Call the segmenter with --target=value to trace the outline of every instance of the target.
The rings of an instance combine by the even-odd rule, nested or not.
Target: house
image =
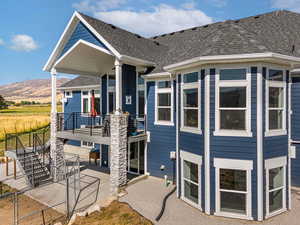
[[[291,185],[300,185],[300,157],[296,154],[300,147],[300,110],[298,97],[300,93],[299,78],[295,69],[300,66],[300,14],[287,11],[277,11],[237,20],[230,20],[153,37],[145,38],[78,12],[74,13],[44,68],[52,74],[51,150],[53,159],[54,174],[59,174],[59,161],[61,157],[64,140],[86,147],[95,145],[101,153],[101,166],[110,167],[112,193],[125,184],[127,172],[138,174],[145,174],[175,181],[177,186],[177,197],[209,215],[221,216],[261,221],[291,209]],[[60,88],[64,93],[64,113],[56,114],[56,78],[58,72],[81,75]]]

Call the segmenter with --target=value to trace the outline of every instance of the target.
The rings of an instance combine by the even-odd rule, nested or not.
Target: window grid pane
[[[159,93],[158,96],[158,106],[171,106],[171,93]]]
[[[246,128],[246,110],[235,110],[221,109],[220,112],[220,129],[231,130],[245,130]]]
[[[227,190],[238,191],[242,191],[246,192],[247,190],[247,182],[246,175],[247,177],[246,171],[242,170],[224,169],[220,169],[220,189]]]
[[[226,108],[245,108],[246,106],[246,87],[220,87],[220,90],[219,107]]]
[[[283,110],[275,110],[271,109],[273,110],[269,110],[269,128],[270,130],[274,130],[283,129]]]
[[[220,80],[246,80],[247,75],[246,77],[247,72],[246,69],[224,69],[220,70]]]
[[[171,108],[164,108],[158,107],[158,120],[163,121],[171,121]]]
[[[192,73],[184,74],[183,77],[183,83],[193,83],[198,81],[198,72],[194,72]]]

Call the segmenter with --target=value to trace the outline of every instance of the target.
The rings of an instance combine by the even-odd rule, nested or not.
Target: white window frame
[[[266,104],[265,115],[266,121],[265,123],[266,127],[265,136],[274,136],[285,135],[287,134],[286,123],[286,110],[287,106],[286,95],[287,85],[286,81],[287,77],[287,73],[285,69],[271,66],[267,68],[267,71],[265,83],[265,100]],[[282,129],[270,130],[269,127],[269,110],[273,109],[274,108],[269,108],[269,89],[270,87],[274,87],[283,88],[283,108]],[[280,70],[283,72],[283,81],[269,81],[269,69]],[[280,108],[275,108],[278,109]]]
[[[155,81],[155,120],[154,124],[157,125],[174,126],[174,108],[173,110],[174,104],[174,96],[173,87],[174,89],[173,79],[161,79]],[[171,95],[171,111],[170,109],[171,115],[171,120],[169,121],[159,121],[158,118],[158,94],[161,93],[170,93]],[[162,81],[170,81],[171,85],[171,87],[169,88],[158,88],[158,83]],[[169,106],[165,107],[168,108],[169,108]],[[162,107],[160,106],[160,108],[164,108]]]
[[[81,112],[85,114],[87,114],[91,113],[91,104],[92,94],[92,90],[81,90]],[[88,112],[84,113],[83,110],[83,103],[84,99],[88,99]],[[95,98],[99,98],[100,100],[100,104],[101,106],[101,101],[100,92],[101,94],[100,89],[98,94],[95,94]],[[83,92],[88,92],[88,95],[83,95]],[[95,89],[94,91],[96,91]]]
[[[266,180],[266,218],[269,218],[279,214],[286,211],[287,210],[286,203],[287,198],[286,189],[286,173],[287,157],[283,156],[285,157],[278,157],[265,160]],[[271,213],[270,214],[269,203],[269,191],[270,193],[269,184],[269,172],[271,169],[280,168],[278,167],[283,167],[283,187],[277,188],[270,191],[273,191],[282,189],[283,193],[283,198],[282,202],[283,204],[283,208],[278,210]]]
[[[251,126],[251,72],[249,66],[233,66],[229,67],[223,66],[221,67],[216,69],[215,86],[215,127],[214,136],[225,136],[246,137],[252,137]],[[246,87],[246,107],[244,108],[246,112],[245,119],[245,130],[239,130],[221,129],[220,126],[220,114],[221,108],[219,107],[220,97],[220,88],[223,87]],[[220,80],[220,70],[224,70],[222,69],[246,69],[246,79],[244,80]],[[228,110],[237,110],[237,108],[225,108]],[[239,111],[243,108],[238,108]]]
[[[139,91],[144,91],[144,97],[146,93],[145,79],[143,78],[144,79],[144,83],[143,84],[139,84],[138,82],[139,76],[139,72],[136,72],[136,116],[138,120],[144,120],[144,117],[138,117],[140,116],[139,113],[140,115],[139,108]],[[144,107],[144,115],[146,114],[145,109]]]
[[[73,96],[73,91],[65,91],[64,93],[64,97],[67,98],[72,98]],[[69,95],[66,94],[69,93]]]
[[[201,178],[202,172],[201,174],[202,160],[202,156],[198,155],[182,150],[180,150],[181,166],[181,199],[188,203],[189,204],[199,209],[200,210],[202,210],[201,203],[202,202],[201,195],[201,191],[202,185]],[[184,197],[184,179],[185,181],[184,174],[184,166],[183,168],[184,161],[187,161],[192,163],[197,164],[198,168],[198,184],[196,184],[198,187],[198,204]],[[195,183],[192,181],[188,180],[188,182]]]
[[[252,186],[251,178],[253,167],[253,161],[251,160],[240,160],[230,159],[218,158],[214,158],[215,176],[215,208],[216,210],[215,215],[217,216],[221,216],[235,218],[251,220],[253,220],[252,213],[252,197],[251,184]],[[230,192],[235,193],[241,193],[246,194],[246,215],[236,213],[224,212],[221,211],[221,199],[220,194],[222,189],[220,189],[220,169],[242,170],[246,171],[246,174],[247,188],[246,192],[242,191],[238,191],[230,190]]]
[[[95,147],[95,143],[93,142],[85,141],[81,141],[81,147],[84,148],[91,149]],[[91,143],[92,143],[92,146],[84,145],[84,142]]]
[[[186,72],[182,73],[181,84],[181,125],[180,130],[185,132],[189,132],[199,134],[201,134],[201,76],[200,71],[184,71]],[[183,92],[187,89],[197,89],[198,91],[198,107],[184,107],[183,102],[184,95]],[[184,110],[186,109],[197,109],[198,113],[198,126],[196,127],[189,127],[184,125]],[[198,73],[198,78],[197,82],[189,83],[184,83],[184,76],[189,74],[192,73],[196,73],[194,72]]]

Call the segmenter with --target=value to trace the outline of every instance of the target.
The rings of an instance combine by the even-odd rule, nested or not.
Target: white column
[[[57,73],[55,69],[52,69],[51,72],[51,80],[52,94],[51,111],[53,113],[57,113],[57,99],[56,97],[57,89],[56,85],[57,87]]]
[[[122,64],[117,58],[115,61],[115,69],[116,87],[116,114],[119,114],[121,112],[122,108]]]

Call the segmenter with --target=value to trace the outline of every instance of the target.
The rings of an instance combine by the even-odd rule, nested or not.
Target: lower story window
[[[252,219],[251,212],[251,171],[253,168],[253,162],[250,160],[239,160],[229,159],[215,158],[214,162],[216,178],[216,215],[236,218],[247,219]]]
[[[286,180],[285,182],[286,177],[285,173],[286,157],[280,157],[278,158],[277,158],[266,160],[266,176],[267,186],[266,191],[267,189],[266,197],[267,201],[266,206],[267,204],[267,217],[269,217],[286,210]]]
[[[200,192],[201,188],[200,183],[201,160],[201,156],[193,154],[188,152],[182,151],[180,151],[181,158],[182,172],[181,186],[182,185],[181,191],[182,199],[188,203],[198,208],[201,208],[201,197]]]

